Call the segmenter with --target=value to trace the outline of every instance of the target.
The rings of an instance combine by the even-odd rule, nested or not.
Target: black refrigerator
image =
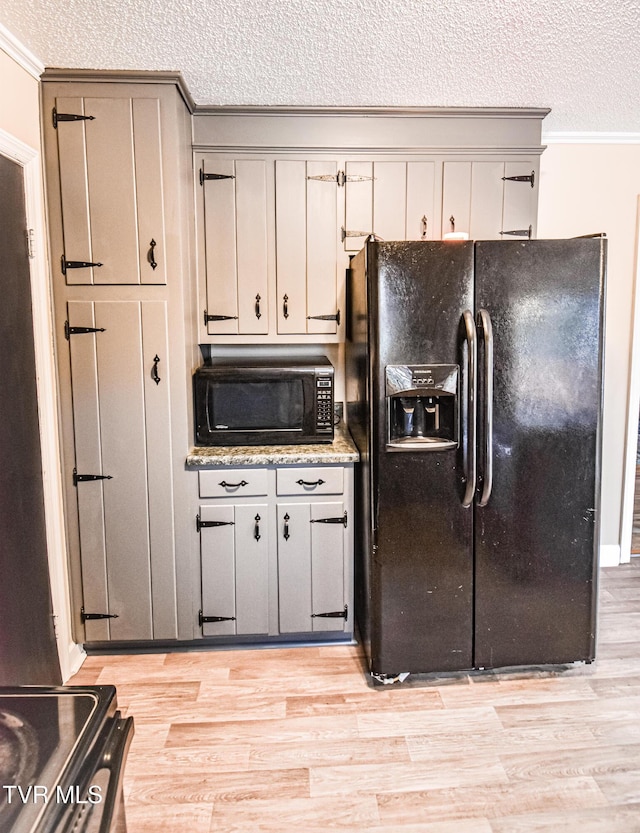
[[[361,456],[356,479],[356,614],[372,674],[386,681],[403,674],[592,661],[595,647],[606,239],[600,237],[565,240],[504,241],[370,242],[351,262],[346,357],[347,421]]]

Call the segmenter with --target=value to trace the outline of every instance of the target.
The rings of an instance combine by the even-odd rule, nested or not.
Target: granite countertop
[[[186,468],[193,469],[208,467],[264,465],[353,463],[359,460],[358,451],[344,423],[340,422],[336,427],[333,442],[329,444],[247,446],[221,446],[193,447],[186,459]]]

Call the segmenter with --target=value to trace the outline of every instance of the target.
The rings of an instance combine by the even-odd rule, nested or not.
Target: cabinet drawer
[[[213,498],[226,497],[236,498],[241,497],[263,496],[267,494],[268,488],[268,470],[264,469],[228,469],[199,471],[199,488],[200,498],[209,497]]]
[[[307,468],[280,468],[276,472],[277,495],[311,495],[342,494],[344,489],[343,481],[344,475],[344,468],[337,468],[319,467],[315,466]]]

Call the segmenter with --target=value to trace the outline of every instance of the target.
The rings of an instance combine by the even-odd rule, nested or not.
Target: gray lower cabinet
[[[348,605],[346,611],[344,569],[345,555],[344,524],[348,524],[348,513],[343,502],[318,502],[301,503],[277,503],[278,544],[279,633],[293,633],[307,631],[328,631],[343,630],[348,618]]]
[[[145,640],[176,637],[176,592],[173,511],[169,379],[167,373],[168,342],[166,301],[70,301],[67,307],[75,454],[74,489],[76,497],[82,578],[83,616],[87,641],[120,640]]]
[[[322,638],[345,639],[353,633],[353,536],[352,499],[353,466],[271,466],[231,469],[221,468],[199,472],[200,502],[196,524],[200,537],[202,600],[200,619],[203,637],[254,638],[260,641],[286,637],[306,639]]]
[[[210,619],[202,624],[203,636],[240,635],[264,635],[269,633],[269,590],[268,585],[269,563],[269,508],[266,503],[229,504],[200,507],[199,526],[201,540],[202,600],[203,615]]]

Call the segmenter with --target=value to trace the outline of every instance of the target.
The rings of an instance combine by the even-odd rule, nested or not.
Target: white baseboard
[[[86,654],[81,645],[71,642],[68,646],[68,651],[65,655],[62,651],[59,651],[60,657],[60,661],[63,684],[66,684],[71,677],[80,669],[86,658]]]
[[[621,550],[619,545],[600,545],[599,561],[600,567],[606,567],[617,566],[620,564]]]

